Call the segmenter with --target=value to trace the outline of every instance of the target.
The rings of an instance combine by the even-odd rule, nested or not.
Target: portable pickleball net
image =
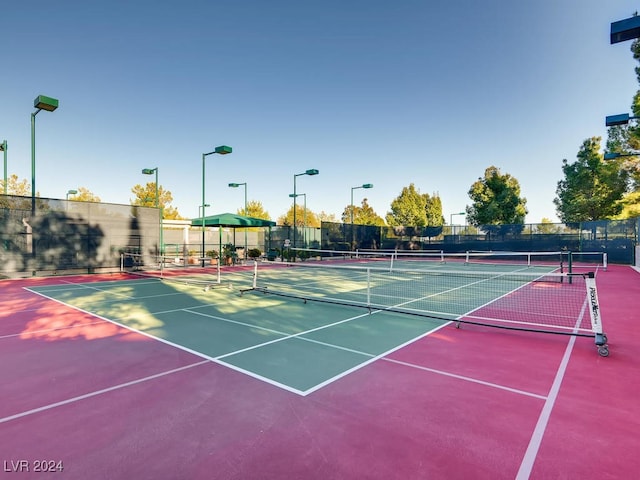
[[[310,301],[365,308],[371,311],[386,311],[453,322],[458,327],[469,324],[506,329],[587,337],[593,337],[600,356],[609,356],[606,334],[603,330],[597,292],[596,276],[593,271],[565,272],[559,256],[557,262],[505,261],[471,264],[459,260],[434,267],[433,260],[417,261],[417,257],[404,258],[387,255],[382,252],[361,252],[356,255],[333,257],[333,261],[255,262],[252,266],[234,267],[186,267],[163,261],[142,264],[142,259],[134,255],[123,261],[123,271],[136,276],[186,284],[207,290],[218,287],[226,287],[241,294],[254,293],[277,296],[305,302]]]
[[[600,356],[609,356],[607,338],[603,331],[594,272],[576,273],[564,273],[548,267],[534,267],[488,270],[442,268],[438,269],[395,267],[379,259],[368,259],[366,264],[359,258],[349,262],[334,263],[310,261],[269,265],[255,263],[252,286],[241,291],[259,293],[309,301],[331,303],[433,318],[454,322],[458,327],[465,323],[507,329],[578,336],[593,337]]]

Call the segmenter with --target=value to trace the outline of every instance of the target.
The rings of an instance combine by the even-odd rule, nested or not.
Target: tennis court
[[[390,266],[358,258],[319,266],[317,262],[228,267],[138,276],[118,274],[6,281],[1,293],[0,338],[3,377],[10,388],[0,407],[5,472],[34,473],[35,463],[45,460],[63,466],[65,478],[420,478],[619,478],[636,470],[638,406],[632,400],[639,389],[624,379],[639,372],[635,358],[640,332],[631,319],[637,310],[638,273],[628,267],[613,266],[596,274],[602,319],[612,349],[609,358],[598,354],[589,317],[589,300],[583,275],[562,276],[555,265],[473,265],[429,264],[422,272],[414,261]],[[542,326],[554,335],[533,332]],[[598,458],[597,470],[586,460]]]

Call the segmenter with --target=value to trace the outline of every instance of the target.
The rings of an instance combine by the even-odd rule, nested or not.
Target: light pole
[[[66,199],[68,202],[69,196],[70,195],[75,195],[79,192],[77,190],[71,189],[67,191],[66,195]]]
[[[35,117],[41,110],[52,111],[56,110],[59,104],[59,100],[49,97],[40,95],[34,99],[34,107],[37,110],[31,114],[31,170],[32,174],[31,185],[31,198],[31,209],[32,217],[35,217],[36,205],[36,195],[35,172],[36,167],[35,146]],[[35,260],[36,256],[36,242],[33,234],[31,236],[32,256]],[[33,218],[30,221],[32,229],[33,227]]]
[[[352,236],[351,243],[351,249],[354,250],[354,242],[355,238],[354,231],[354,202],[353,198],[355,189],[368,189],[373,188],[373,184],[364,184],[360,186],[351,187],[351,193],[350,214],[351,232]]]
[[[453,222],[453,217],[457,215],[459,215],[463,216],[467,214],[464,212],[460,212],[458,213],[452,213],[450,216],[450,222],[451,230],[452,230],[451,234],[454,235]]]
[[[606,117],[605,122],[606,127],[624,125],[628,124],[630,120],[640,119],[640,117],[634,116],[630,116],[627,112],[622,114],[612,115]]]
[[[297,189],[296,186],[296,177],[306,175],[313,176],[319,174],[319,170],[315,169],[309,169],[304,172],[299,174],[294,174],[294,190],[293,197],[294,201],[293,220],[293,244],[294,250],[296,246],[296,198]],[[295,250],[294,251],[293,261],[295,262]]]
[[[198,207],[199,215],[201,211],[202,211],[203,207],[210,207],[210,204],[206,204],[203,206],[204,205],[199,205]]]
[[[610,43],[615,44],[640,37],[640,16],[635,16],[622,20],[611,23],[610,38]]]
[[[466,215],[466,213],[464,212],[460,212],[458,213],[452,213],[450,216],[450,225],[453,226],[453,216],[461,215],[462,216]]]
[[[148,168],[142,169],[141,173],[147,175],[153,175],[155,172],[155,208],[159,209],[160,217],[159,242],[159,256],[161,256],[163,251],[163,210],[160,206],[159,197],[158,172],[158,167],[150,169]]]
[[[37,110],[31,114],[31,163],[32,177],[31,181],[32,199],[32,214],[35,214],[35,199],[36,195],[35,174],[36,165],[35,156],[35,116],[42,110],[49,111],[53,111],[57,109],[59,105],[59,101],[53,98],[40,95],[34,100],[34,106]],[[34,250],[34,256],[35,254],[35,248]]]
[[[242,183],[229,183],[227,187],[237,188],[244,185],[244,216],[248,216],[247,203],[247,183],[246,182]],[[247,229],[245,226],[244,233],[245,240],[244,245],[244,253],[245,261],[247,258]]]
[[[0,146],[0,151],[3,151],[4,153],[4,195],[8,195],[8,188],[7,161],[7,142],[5,139]]]
[[[603,159],[606,160],[611,160],[622,157],[635,157],[640,156],[640,152],[632,153],[619,153],[607,152],[606,154],[605,152]]]
[[[202,261],[201,266],[204,267],[205,265],[204,255],[205,253],[205,177],[205,161],[206,157],[213,154],[217,154],[224,155],[232,153],[232,147],[223,145],[221,146],[215,147],[214,151],[202,154],[202,222]]]
[[[302,193],[300,194],[290,194],[289,197],[294,198],[294,199],[303,195],[304,199],[303,222],[303,243],[306,247],[306,215],[307,211],[306,200],[306,193]]]

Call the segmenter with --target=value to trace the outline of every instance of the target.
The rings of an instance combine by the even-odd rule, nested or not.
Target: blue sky
[[[629,42],[609,45],[610,22],[630,17],[637,7],[626,0],[502,0],[439,2],[423,0],[325,0],[321,2],[284,0],[124,1],[95,2],[35,0],[4,5],[0,24],[0,139],[8,142],[9,173],[31,180],[30,123],[34,97],[41,94],[60,99],[60,109],[36,116],[36,188],[43,197],[63,198],[68,189],[86,187],[106,202],[130,203],[132,186],[152,181],[140,169],[159,167],[159,184],[173,193],[174,205],[183,216],[196,217],[201,203],[202,155],[218,145],[232,145],[233,155],[207,157],[206,198],[209,213],[236,212],[244,203],[243,190],[226,187],[231,182],[248,182],[248,200],[258,200],[274,219],[290,209],[294,175],[316,167],[320,175],[297,177],[297,192],[306,194],[310,210],[339,216],[350,201],[352,187],[372,182],[373,190],[354,190],[355,205],[365,199],[383,219],[403,187],[413,183],[423,193],[440,194],[446,221],[470,203],[467,191],[491,164],[518,179],[529,210],[526,221],[557,220],[553,200],[563,158],[574,161],[581,143],[590,136],[606,136],[604,116],[628,111],[637,85]]]

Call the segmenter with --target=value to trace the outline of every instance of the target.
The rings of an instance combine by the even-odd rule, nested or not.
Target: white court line
[[[69,304],[39,292],[34,291],[33,293],[78,311],[118,326],[130,331],[173,347],[178,349],[223,366],[226,368],[232,368],[229,364],[198,351],[142,331],[129,326],[116,319],[111,319],[83,309],[79,307]],[[302,396],[304,393],[297,389],[251,372],[242,369],[234,366],[233,369],[283,389]],[[199,313],[183,309],[182,308],[174,311],[183,311],[187,313],[197,314]]]
[[[539,418],[522,461],[517,475],[515,480],[527,480],[530,475],[552,411],[556,401],[576,339],[576,336],[571,336],[560,364],[553,383],[546,401],[540,414]],[[580,317],[575,324],[579,325],[587,307],[585,300]]]
[[[410,363],[389,358],[382,358],[386,361],[433,373],[474,383],[490,387],[507,391],[521,395],[527,396],[539,399],[545,400],[549,397],[501,385],[472,378],[426,367]]]
[[[384,312],[386,309],[379,309],[293,334],[282,332],[276,330],[195,311],[195,309],[208,307],[210,305],[204,305],[152,313],[154,315],[181,311],[247,327],[260,329],[284,336],[214,357],[202,353],[187,347],[133,328],[119,321],[100,316],[38,292],[32,292],[44,297],[127,329],[221,365],[299,395],[305,396],[339,379],[380,359],[400,364],[404,362],[383,358],[388,355],[442,328],[451,323],[450,321],[377,355],[359,351],[303,337],[301,336],[361,318]],[[225,358],[293,338],[334,348],[348,351],[370,358],[365,361],[304,391],[292,387],[239,367],[224,361]],[[465,380],[514,392],[520,392],[515,389],[456,375],[406,363],[405,365]],[[522,394],[540,398],[544,398],[528,392],[521,392]],[[487,280],[483,279],[472,283],[478,283]],[[498,276],[502,276],[503,272],[496,272]],[[402,302],[400,306],[410,302]],[[452,290],[462,288],[458,286]],[[438,292],[438,296],[444,292]]]
[[[208,363],[208,359],[199,362],[167,371],[152,375],[135,380],[85,394],[57,402],[9,416],[0,419],[0,424],[55,408],[93,397],[113,391],[135,385],[158,378]]]

